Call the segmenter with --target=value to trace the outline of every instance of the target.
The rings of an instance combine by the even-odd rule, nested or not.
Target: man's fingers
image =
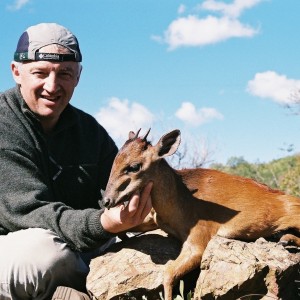
[[[151,180],[145,187],[143,190],[141,197],[142,197],[142,201],[147,202],[147,201],[150,196],[151,191],[153,186],[153,182]]]
[[[139,198],[139,206],[136,212],[135,217],[141,221],[143,221],[146,216],[149,212],[149,207],[152,207],[151,198],[151,196],[150,195],[153,184],[152,182],[149,182],[143,190]]]
[[[134,215],[138,209],[139,205],[140,199],[139,193],[135,193],[131,198],[129,201],[129,202],[126,208],[128,212],[130,215]]]
[[[137,192],[131,198],[128,205],[122,204],[105,211],[101,216],[101,222],[105,230],[107,230],[110,232],[118,232],[122,231],[127,230],[142,223],[151,210],[152,206],[151,200],[151,196],[150,196],[153,183],[149,182],[145,187],[141,193]]]
[[[152,200],[150,195],[146,203],[146,204],[143,209],[141,214],[141,218],[143,221],[150,212],[152,208]]]
[[[141,193],[138,192],[134,194],[128,204],[127,208],[130,215],[130,216],[141,217],[146,206],[148,209],[149,205],[149,202],[151,203],[150,195],[153,184],[152,182],[151,182],[147,184]],[[149,200],[150,198],[150,202]]]

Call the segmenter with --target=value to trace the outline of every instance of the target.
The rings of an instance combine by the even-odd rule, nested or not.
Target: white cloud
[[[175,114],[177,118],[178,118],[189,125],[196,126],[198,126],[202,124],[210,121],[213,119],[223,119],[223,115],[213,108],[205,108],[197,109],[194,104],[193,104],[189,102],[183,102],[181,106],[176,112]]]
[[[292,95],[298,90],[300,90],[300,80],[292,79],[287,78],[287,76],[278,74],[273,71],[268,71],[260,73],[256,73],[254,78],[248,82],[247,88],[248,92],[256,96],[263,98],[269,98],[279,103],[284,104],[290,104],[294,102]]]
[[[8,5],[7,8],[10,10],[19,10],[27,4],[30,0],[16,0],[12,5]]]
[[[213,0],[206,0],[198,7],[201,9],[222,13],[222,14],[230,17],[235,18],[239,17],[244,10],[247,9],[251,8],[265,0],[236,0],[231,3],[227,3]]]
[[[123,142],[128,139],[128,135],[129,131],[135,131],[141,128],[145,130],[149,128],[154,120],[154,116],[147,108],[140,104],[135,102],[131,102],[126,99],[122,100],[113,96],[109,101],[107,106],[100,109],[100,110],[95,116],[98,122],[103,126],[104,126],[109,133],[116,142],[120,141]]]
[[[220,2],[213,0],[207,0],[196,7],[195,11],[204,10],[209,11],[213,13],[217,12],[221,14],[221,16],[208,15],[205,17],[200,17],[196,14],[185,16],[172,21],[162,36],[153,36],[152,38],[156,41],[168,44],[171,51],[179,47],[185,46],[189,47],[194,46],[203,46],[220,42],[232,38],[252,37],[257,34],[259,30],[241,22],[238,18],[244,10],[248,9],[265,0],[235,0],[231,3]],[[179,13],[183,13],[187,10],[182,4],[178,10]]]
[[[155,39],[167,43],[170,49],[172,50],[181,46],[202,46],[219,42],[234,37],[251,37],[257,33],[257,31],[249,26],[242,24],[238,20],[225,17],[218,18],[213,16],[208,16],[204,19],[200,19],[194,15],[190,15],[186,17],[179,18],[171,23],[165,32],[163,38],[156,37]]]

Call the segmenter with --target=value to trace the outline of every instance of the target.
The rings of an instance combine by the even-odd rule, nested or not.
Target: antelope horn
[[[147,137],[151,129],[150,127],[147,132],[143,138],[143,141],[147,141]]]
[[[137,132],[134,138],[135,140],[137,138],[141,130],[141,127]]]

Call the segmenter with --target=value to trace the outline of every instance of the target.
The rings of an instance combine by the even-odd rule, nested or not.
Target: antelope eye
[[[125,173],[129,174],[127,173],[137,173],[141,168],[141,164],[133,164],[129,166],[128,166],[125,172]]]

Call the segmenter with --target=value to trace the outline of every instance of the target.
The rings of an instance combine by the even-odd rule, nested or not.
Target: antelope
[[[102,199],[104,206],[108,209],[129,200],[134,192],[142,189],[149,181],[153,181],[153,187],[151,193],[155,224],[167,233],[176,237],[182,242],[181,252],[176,260],[168,262],[165,267],[163,284],[165,299],[172,300],[172,288],[182,276],[200,266],[203,253],[208,243],[214,235],[247,241],[253,241],[260,237],[270,237],[275,234],[284,233],[280,239],[281,243],[293,242],[296,246],[300,246],[300,214],[300,198],[284,194],[280,191],[271,189],[267,186],[250,179],[224,173],[216,170],[200,168],[176,170],[172,168],[164,158],[175,153],[180,143],[180,131],[176,129],[162,136],[154,147],[147,139],[150,129],[144,137],[138,137],[140,130],[135,134],[131,131],[128,139],[118,153],[113,164],[107,187]],[[294,230],[296,235],[286,234],[289,229]]]

